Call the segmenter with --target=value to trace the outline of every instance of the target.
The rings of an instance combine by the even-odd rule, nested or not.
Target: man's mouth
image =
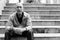
[[[18,12],[21,12],[21,10],[18,10]]]

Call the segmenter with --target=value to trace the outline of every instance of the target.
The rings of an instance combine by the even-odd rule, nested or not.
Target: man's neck
[[[22,12],[18,13],[20,12],[17,13],[18,18],[21,18],[22,16]]]

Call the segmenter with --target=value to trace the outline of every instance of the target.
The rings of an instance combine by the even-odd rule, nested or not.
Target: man
[[[19,4],[15,4],[17,5],[16,10],[16,12],[12,14],[9,18],[6,28],[7,32],[5,34],[5,40],[9,40],[13,37],[15,37],[18,36],[16,37],[20,36],[18,37],[24,36],[22,37],[27,37],[27,40],[32,40],[32,24],[31,20],[30,15],[23,11],[23,5],[21,3],[17,3]]]

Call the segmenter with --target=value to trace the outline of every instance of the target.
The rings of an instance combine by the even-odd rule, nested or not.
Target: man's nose
[[[22,8],[17,8],[20,9]]]

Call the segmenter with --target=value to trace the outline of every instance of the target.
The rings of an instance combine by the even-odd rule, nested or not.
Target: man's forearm
[[[14,27],[13,30],[16,31],[22,32],[26,30],[26,28],[21,28],[17,27],[19,28]]]

